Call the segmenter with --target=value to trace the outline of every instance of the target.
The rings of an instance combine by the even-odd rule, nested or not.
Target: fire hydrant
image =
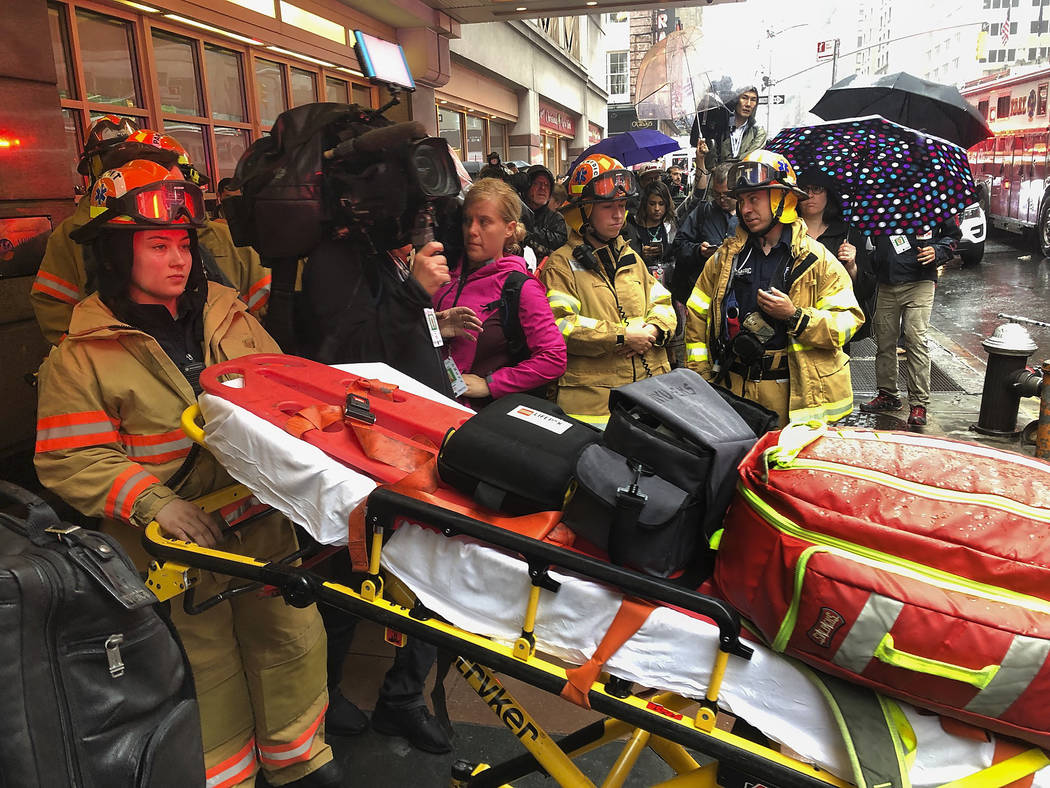
[[[1042,386],[1043,374],[1026,368],[1028,359],[1038,348],[1026,329],[1017,323],[1006,323],[996,328],[992,336],[981,343],[989,355],[983,387],[979,420],[971,429],[985,435],[1004,437],[1016,437],[1019,433],[1017,421],[1021,396],[1038,396]]]

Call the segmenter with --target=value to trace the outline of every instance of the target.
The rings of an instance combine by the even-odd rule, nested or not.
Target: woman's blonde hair
[[[518,194],[507,182],[494,178],[481,178],[472,185],[466,194],[463,207],[464,212],[473,205],[482,201],[490,201],[495,204],[499,216],[505,223],[516,222],[515,233],[507,240],[503,252],[509,254],[519,254],[521,250],[521,243],[525,238],[526,230],[521,218],[522,203]]]

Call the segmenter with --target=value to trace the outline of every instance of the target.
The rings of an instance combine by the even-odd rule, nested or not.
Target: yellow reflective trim
[[[699,316],[706,317],[710,307],[710,298],[695,287],[686,303],[687,307]]]
[[[547,294],[548,301],[552,309],[556,306],[561,306],[574,313],[580,313],[582,306],[581,302],[569,294],[562,291],[550,290]]]
[[[1050,757],[1041,750],[1033,748],[965,777],[941,785],[940,788],[995,788],[1016,782],[1050,765]]]
[[[655,280],[649,294],[650,301],[656,301],[669,299],[671,294],[662,284],[659,280]]]
[[[560,319],[555,324],[564,337],[569,337],[575,326],[576,315],[573,315],[568,317]]]
[[[873,656],[883,663],[906,670],[944,678],[968,684],[982,690],[988,686],[1000,670],[1000,665],[992,664],[979,669],[973,669],[902,651],[895,648],[893,636],[887,632],[876,647]]]
[[[698,361],[707,360],[709,357],[709,353],[706,344],[700,343],[687,343],[686,347],[688,360]]]
[[[851,288],[844,288],[834,293],[828,294],[818,300],[815,306],[818,309],[849,309],[858,306],[855,296]]]
[[[789,411],[789,421],[793,423],[814,420],[829,422],[838,420],[853,411],[853,399],[851,395],[838,401],[819,406]]]
[[[814,349],[814,346],[803,344],[799,342],[790,342],[788,348],[789,352],[801,352],[808,351]]]
[[[576,317],[577,326],[589,329],[593,330],[598,327],[599,321],[596,319],[582,315]]]
[[[598,415],[567,413],[570,417],[585,423],[603,426],[607,423],[609,416],[608,414],[598,416]]]

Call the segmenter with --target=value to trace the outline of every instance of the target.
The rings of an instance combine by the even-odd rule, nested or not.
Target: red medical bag
[[[908,433],[836,430],[796,425],[764,436],[741,462],[738,489],[723,526],[714,579],[725,598],[755,624],[776,651],[788,653],[817,668],[976,725],[1050,747],[1050,464],[1017,454],[951,440]]]

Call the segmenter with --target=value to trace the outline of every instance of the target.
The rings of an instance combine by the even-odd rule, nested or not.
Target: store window
[[[285,83],[284,68],[282,64],[259,58],[255,58],[255,72],[259,113],[261,125],[268,127],[272,126],[279,114],[287,109],[285,94]]]
[[[64,128],[64,133],[66,145],[66,155],[70,165],[70,177],[74,190],[82,193],[86,185],[86,178],[78,173],[77,168],[83,144],[83,137],[79,121],[79,113],[69,109],[62,109]]]
[[[131,24],[123,20],[79,9],[76,14],[80,52],[80,61],[83,71],[87,101],[133,107],[142,106],[135,64],[135,53]]]
[[[500,153],[502,162],[509,160],[508,143],[508,128],[507,124],[490,121],[489,126],[489,148]]]
[[[204,48],[211,119],[223,121],[243,122],[247,120],[244,99],[245,94],[242,59],[240,53],[215,46],[206,44]]]
[[[248,130],[244,129],[221,127],[214,127],[216,175],[218,179],[233,176],[238,161],[250,144],[250,134]]]
[[[629,94],[628,51],[623,51],[608,52],[608,84],[609,102],[629,100]]]
[[[349,99],[348,84],[346,81],[337,79],[330,77],[325,77],[325,100],[329,102],[334,102],[346,104],[350,103]]]
[[[164,31],[154,30],[152,36],[153,48],[161,109],[163,113],[197,116],[201,116],[203,103],[199,89],[199,70],[196,53],[196,42]]]
[[[291,89],[292,107],[317,102],[317,87],[315,74],[292,66],[290,79]]]
[[[71,69],[70,49],[65,7],[48,6],[50,34],[52,52],[54,53],[60,99],[75,97],[74,82]]]
[[[461,159],[465,158],[463,150],[461,124],[461,114],[447,110],[438,110],[438,135],[447,141],[456,153]]]
[[[210,173],[210,160],[204,127],[200,125],[173,121],[164,121],[163,130],[180,142],[186,150],[191,162],[205,173]]]
[[[488,151],[485,150],[486,143],[485,134],[485,121],[478,117],[467,114],[466,119],[467,147],[467,153],[466,160],[475,161],[479,162],[484,161]]]
[[[352,89],[353,102],[363,107],[375,108],[372,102],[373,91],[371,87],[353,82]]]

